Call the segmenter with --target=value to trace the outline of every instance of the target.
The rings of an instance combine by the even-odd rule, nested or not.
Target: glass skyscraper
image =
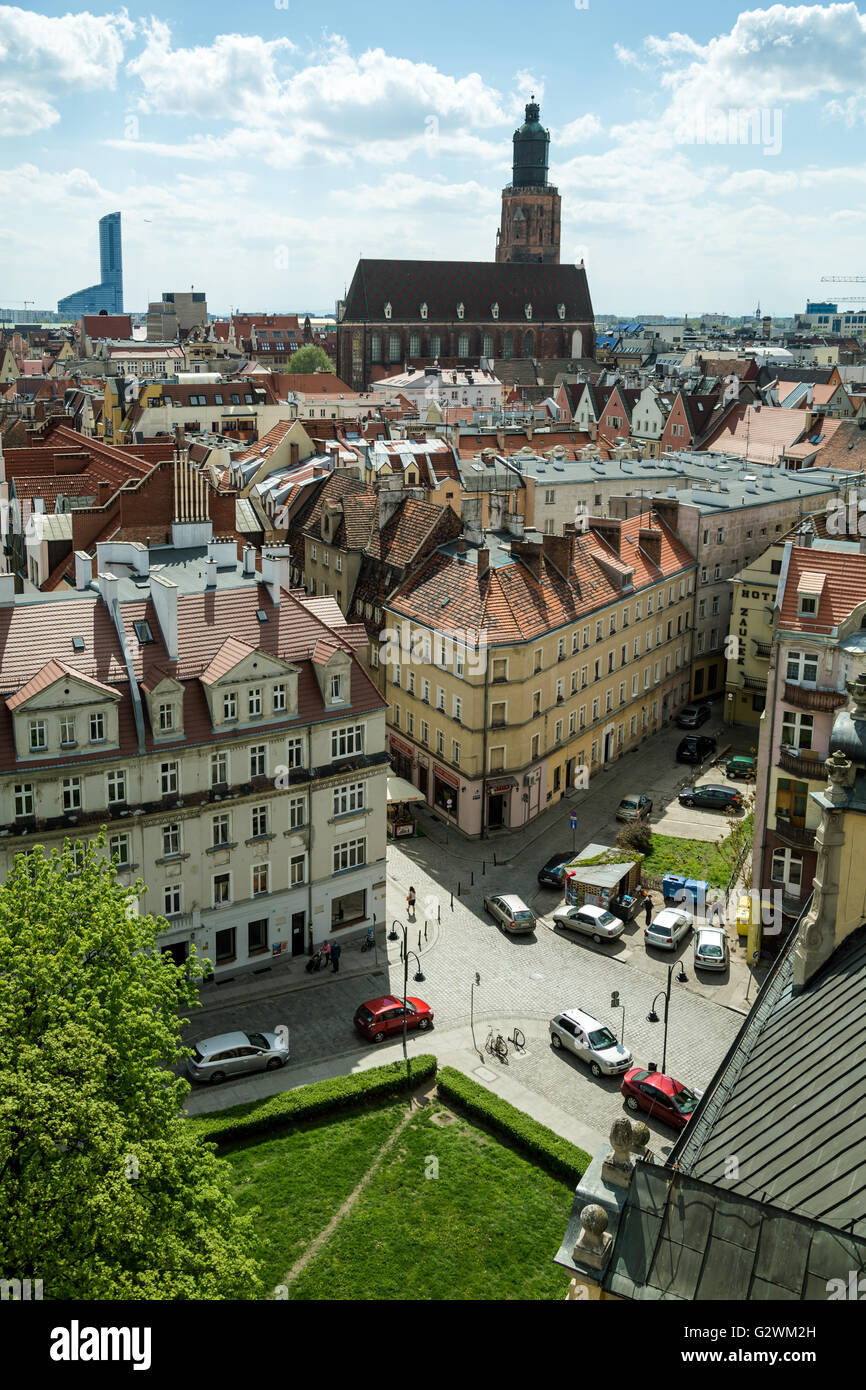
[[[58,302],[58,313],[64,317],[77,318],[84,314],[96,314],[104,309],[110,314],[123,314],[122,250],[121,243],[121,212],[114,212],[104,216],[99,223],[100,263],[100,283],[70,294]]]

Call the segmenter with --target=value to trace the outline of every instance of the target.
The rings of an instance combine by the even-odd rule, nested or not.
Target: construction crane
[[[849,276],[825,276],[821,277],[822,283],[841,283],[852,282],[861,283],[866,282],[866,276],[860,275],[853,275]]]

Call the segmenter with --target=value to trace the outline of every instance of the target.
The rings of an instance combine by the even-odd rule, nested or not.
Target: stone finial
[[[631,1150],[637,1160],[645,1160],[649,1158],[648,1144],[651,1136],[647,1125],[641,1121],[631,1122]]]
[[[623,1117],[614,1121],[610,1130],[610,1138],[611,1148],[602,1164],[602,1176],[605,1181],[617,1186],[629,1186],[634,1164],[631,1154],[632,1136],[632,1127],[630,1121]]]
[[[846,689],[852,700],[854,708],[851,712],[851,718],[856,719],[866,720],[866,672],[860,672],[853,682],[846,682]]]
[[[841,749],[837,749],[826,761],[824,765],[828,780],[827,798],[831,801],[838,801],[843,802],[847,800],[847,791],[854,783],[854,766],[852,761],[845,756]]]
[[[573,1251],[573,1257],[576,1262],[598,1269],[602,1268],[608,1256],[613,1239],[607,1232],[608,1216],[604,1208],[596,1204],[589,1204],[580,1211],[581,1230]]]

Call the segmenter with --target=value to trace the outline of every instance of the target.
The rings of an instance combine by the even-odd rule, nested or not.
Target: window
[[[331,753],[332,759],[340,758],[363,753],[364,749],[364,726],[360,724],[342,727],[331,732]]]
[[[554,729],[554,743],[559,743],[562,741],[563,731],[563,721],[561,720],[556,721]]]
[[[211,754],[210,763],[210,777],[211,787],[228,783],[228,754],[224,752]]]
[[[718,616],[720,611],[720,599],[718,595],[712,597],[711,610],[713,616]]]
[[[255,745],[250,748],[249,756],[250,776],[251,779],[266,775],[266,745]]]
[[[74,716],[64,716],[60,722],[60,740],[61,746],[72,746],[76,743],[75,720]]]
[[[167,917],[178,915],[181,911],[181,886],[177,884],[169,885],[164,888],[164,915]]]
[[[16,818],[33,817],[35,809],[34,790],[33,784],[15,784],[14,789],[14,812]]]
[[[817,614],[817,597],[799,594],[798,611],[800,615],[809,616],[813,616]]]
[[[177,855],[181,852],[180,827],[176,822],[162,826],[163,846],[163,856]]]
[[[698,606],[698,616],[699,620],[703,620],[707,617],[706,610],[706,600],[700,599]]]
[[[592,719],[594,723],[599,718],[600,708],[600,701],[598,697],[592,701]]]
[[[531,738],[530,757],[533,761],[539,757],[540,747],[540,736],[537,734]]]
[[[620,683],[619,688],[619,703],[621,704],[625,703],[625,694],[626,688],[625,683]]]
[[[164,796],[178,793],[179,787],[179,764],[173,761],[161,763],[160,775],[161,793]]]
[[[413,735],[414,733],[414,714],[408,710],[406,718],[406,730],[408,734]]]
[[[787,680],[793,682],[801,682],[807,684],[816,684],[818,676],[818,658],[816,654],[806,652],[790,651],[787,657]]]
[[[573,695],[577,692],[578,686],[578,672],[574,671],[571,675],[570,680],[570,694]]]
[[[230,840],[230,818],[228,814],[221,814],[214,817],[212,821],[212,846],[217,847],[229,844]]]
[[[773,881],[782,882],[786,887],[795,892],[801,888],[803,873],[803,860],[801,855],[795,851],[780,848],[773,851],[771,877]]]
[[[606,712],[610,712],[612,708],[613,693],[610,689],[606,693],[606,701],[605,706]]]
[[[462,722],[462,697],[454,696],[452,699],[452,714],[455,721]]]
[[[579,712],[579,727],[582,731],[586,726],[586,705],[580,707]]]
[[[564,679],[562,677],[556,681],[556,698],[557,702],[561,702],[564,698]]]
[[[214,876],[213,881],[213,905],[217,906],[229,903],[231,900],[231,877],[230,873],[222,873]]]
[[[172,704],[164,703],[159,705],[158,710],[158,723],[160,732],[170,731],[174,729],[174,708]]]
[[[445,690],[441,687],[437,687],[437,700],[436,705],[437,709],[444,712],[446,707],[445,698]]]
[[[306,822],[306,799],[303,797],[290,798],[289,805],[289,829],[297,829],[304,826]]]
[[[458,678],[463,679],[464,673],[465,653],[461,650],[456,650],[454,657],[454,670],[455,674]]]
[[[116,860],[119,868],[126,867],[130,865],[130,836],[125,832],[109,836],[108,846],[111,859]]]
[[[47,726],[45,720],[31,720],[29,723],[29,747],[31,752],[44,751],[47,747]]]
[[[602,640],[603,636],[603,624],[600,620],[596,622],[595,639],[597,642]]]
[[[609,621],[609,635],[614,635],[616,632],[616,619],[615,615],[611,615]]]
[[[581,689],[585,689],[589,683],[588,678],[588,666],[585,665],[581,667],[580,676],[580,685]]]
[[[126,787],[126,773],[122,770],[115,770],[107,773],[107,800],[109,805],[124,804],[127,798]]]
[[[445,738],[444,733],[440,730],[436,730],[436,749],[437,755],[444,757],[445,747]]]
[[[423,702],[429,704],[431,688],[429,680],[423,679],[421,689],[421,698]]]
[[[461,745],[457,740],[452,740],[452,763],[455,765],[459,765],[461,757]]]
[[[254,718],[262,716],[262,693],[260,688],[253,688],[248,691],[248,718]]]
[[[101,713],[95,713],[90,715],[90,740],[92,743],[105,741],[105,716]]]
[[[303,758],[302,739],[299,737],[287,739],[287,766],[289,769],[300,768],[303,766]]]
[[[804,751],[812,748],[812,740],[814,719],[812,715],[785,710],[783,714],[782,727],[782,745]]]
[[[252,871],[252,895],[253,897],[266,895],[269,891],[269,867],[268,863],[253,864]]]
[[[82,805],[81,782],[81,777],[70,777],[62,780],[62,801],[64,813],[80,810]]]
[[[334,817],[362,811],[365,806],[365,782],[357,782],[334,789],[333,795]]]
[[[225,721],[237,720],[237,696],[236,692],[230,692],[223,695],[223,716]]]
[[[266,950],[268,945],[268,936],[269,918],[254,920],[248,924],[248,953],[253,954]]]
[[[429,742],[429,725],[427,721],[421,719],[420,724],[420,742],[426,746]]]
[[[354,868],[362,866],[366,861],[366,839],[362,837],[344,842],[335,846],[333,853],[333,869],[334,873],[342,872]]]
[[[253,838],[262,837],[268,835],[269,831],[269,809],[267,804],[262,804],[251,808],[251,830]]]

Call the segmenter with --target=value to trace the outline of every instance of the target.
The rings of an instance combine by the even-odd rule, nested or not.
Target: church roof
[[[386,322],[385,305],[391,304],[391,322],[421,322],[421,305],[426,303],[429,323],[460,322],[457,305],[464,304],[463,320],[468,324],[493,321],[492,304],[499,304],[498,320],[526,322],[525,305],[532,304],[532,323],[545,320],[559,321],[558,305],[565,304],[565,321],[593,323],[594,319],[585,269],[581,266],[532,263],[392,260],[360,259],[348,292],[343,322]]]

